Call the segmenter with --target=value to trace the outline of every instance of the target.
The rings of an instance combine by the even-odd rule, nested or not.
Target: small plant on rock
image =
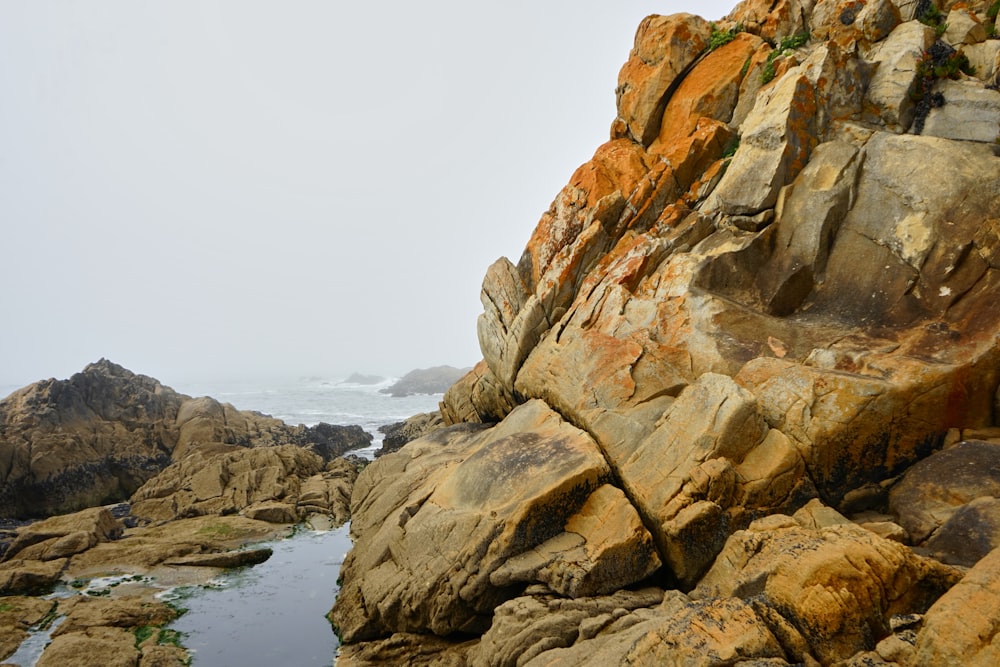
[[[710,28],[711,32],[708,46],[708,50],[711,52],[733,41],[737,34],[743,31],[743,25],[738,23],[732,28],[728,30],[719,30],[715,23],[711,23]]]
[[[810,32],[801,32],[781,39],[769,55],[761,72],[761,85],[769,83],[775,77],[776,73],[774,62],[778,58],[784,55],[789,51],[796,49],[807,43],[810,37]]]
[[[998,37],[996,24],[998,13],[1000,13],[1000,0],[996,0],[988,7],[986,14],[986,21],[984,25],[988,38],[992,39]]]

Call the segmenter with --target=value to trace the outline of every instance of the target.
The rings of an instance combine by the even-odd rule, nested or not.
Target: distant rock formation
[[[354,373],[341,382],[341,384],[373,385],[375,385],[385,381],[385,378],[381,376],[357,373]]]
[[[193,398],[180,394],[156,380],[102,359],[67,380],[45,380],[16,391],[0,403],[0,513],[1,518],[42,517],[125,500],[139,487],[175,461],[197,450],[211,451],[221,446],[258,447],[293,444],[313,451],[325,462],[355,448],[369,445],[372,437],[357,426],[290,426],[264,414],[239,410],[208,397]]]
[[[576,172],[541,219],[517,263],[501,258],[485,272],[478,335],[484,360],[448,390],[441,405],[444,427],[380,458],[359,475],[352,502],[354,548],[343,565],[343,585],[330,616],[345,641],[339,656],[352,664],[410,661],[479,665],[693,664],[993,665],[1000,661],[1000,508],[1000,421],[1000,156],[1000,51],[994,2],[746,0],[716,24],[689,14],[646,17],[620,75],[610,139]]]
[[[416,394],[430,394],[443,393],[460,378],[467,373],[469,369],[458,369],[447,365],[423,369],[417,369],[409,372],[391,386],[380,391],[395,397],[403,397]]]

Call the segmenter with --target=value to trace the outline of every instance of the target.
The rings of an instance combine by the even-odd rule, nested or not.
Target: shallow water
[[[183,644],[191,651],[193,667],[214,667],[287,665],[298,667],[328,667],[334,663],[338,642],[325,615],[331,608],[338,588],[336,582],[343,559],[350,547],[347,525],[338,529],[322,533],[302,531],[290,538],[265,544],[273,549],[273,557],[260,565],[226,572],[206,587],[186,587],[173,590],[164,595],[165,599],[175,598],[175,604],[189,610],[168,626],[184,633]]]

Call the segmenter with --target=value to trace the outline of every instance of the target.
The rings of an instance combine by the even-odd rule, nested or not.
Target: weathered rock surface
[[[1000,663],[1000,644],[997,640],[1000,622],[1000,550],[995,550],[984,558],[953,588],[944,595],[928,610],[916,639],[914,648],[906,663],[915,667],[929,667],[936,665],[960,664],[972,667],[984,667]]]
[[[221,515],[244,511],[253,518],[282,523],[292,523],[303,518],[296,509],[304,481],[316,476],[322,481],[323,461],[320,456],[293,444],[261,448],[234,448],[228,453],[206,457],[197,452],[170,466],[135,492],[131,499],[133,515],[147,521],[166,521],[178,518],[205,515]],[[328,502],[314,483],[308,491],[307,501],[311,507],[318,507],[317,502]]]
[[[176,392],[152,378],[136,374],[103,359],[67,380],[46,380],[21,389],[0,402],[0,517],[42,517],[124,500],[171,463],[197,450],[210,451],[224,445],[255,448],[289,443],[311,449],[327,460],[370,443],[372,437],[357,426],[350,427],[321,424],[314,427],[290,426],[263,414],[241,411],[206,397],[194,399]]]
[[[15,538],[3,555],[2,560],[20,559],[46,561],[67,557],[85,551],[100,542],[105,542],[117,539],[122,535],[124,527],[106,508],[93,508],[72,514],[57,516],[31,524],[18,530]]]
[[[58,612],[66,617],[53,633],[53,639],[38,661],[37,665],[79,665],[83,666],[116,665],[142,666],[159,665],[172,667],[186,664],[186,654],[175,646],[156,646],[161,627],[176,616],[176,612],[161,602],[138,598],[100,599],[77,596],[60,601]],[[137,632],[141,629],[146,630],[150,637],[141,644]]]
[[[773,618],[783,617],[791,643],[786,639],[788,649],[794,647],[803,654],[794,656],[795,661],[805,661],[807,655],[825,665],[872,648],[890,632],[890,617],[899,614],[923,613],[940,595],[961,578],[961,572],[915,555],[906,547],[848,523],[812,529],[799,526],[795,521],[775,514],[752,525],[748,530],[735,533],[691,596],[699,600],[733,596],[768,607]]]
[[[967,443],[936,451],[997,427],[1000,374],[1000,156],[995,89],[998,52],[982,28],[990,2],[936,5],[954,21],[938,30],[913,18],[928,5],[908,0],[746,0],[715,26],[688,14],[645,19],[620,75],[611,137],[575,172],[541,217],[519,260],[498,259],[485,273],[477,332],[484,360],[445,393],[441,418],[450,426],[384,456],[360,478],[352,503],[355,546],[344,567],[344,588],[332,612],[356,664],[390,655],[451,664],[907,664],[923,651],[918,620],[962,575],[957,566],[987,562],[999,543],[1000,497],[984,480],[991,466],[973,463],[980,480],[948,467],[948,457],[988,445]],[[559,512],[540,501],[538,477],[559,485],[572,458],[549,445],[551,423],[570,430],[587,455],[588,484]],[[508,541],[524,516],[504,514],[506,507],[547,507],[553,519],[544,535]],[[985,66],[973,76],[932,66],[929,51],[951,53],[952,45]],[[639,584],[656,586],[662,600],[608,613],[603,605]],[[916,481],[936,457],[944,457],[941,493]],[[510,474],[530,442],[549,457],[532,456],[528,482]],[[454,500],[479,479],[476,508]],[[650,554],[633,560],[605,558],[638,546]],[[994,632],[976,626],[983,652]]]

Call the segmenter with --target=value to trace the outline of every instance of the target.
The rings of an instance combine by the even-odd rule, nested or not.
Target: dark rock
[[[915,544],[923,542],[961,507],[980,497],[1000,497],[1000,445],[982,441],[966,441],[934,454],[911,467],[896,486],[890,491],[889,502],[890,509],[898,518],[898,523],[906,529]]]
[[[942,562],[969,567],[973,566],[995,548],[1000,546],[1000,499],[992,497],[980,497],[958,508],[951,516],[923,545],[930,554]]]
[[[383,446],[375,454],[375,458],[397,450],[409,442],[425,435],[431,431],[445,426],[440,411],[429,413],[421,413],[413,416],[404,421],[381,426],[377,429],[384,434]]]
[[[294,442],[318,454],[327,462],[339,457],[351,450],[367,447],[371,444],[373,436],[358,425],[333,425],[325,423],[320,423],[314,426],[305,427],[302,433],[297,435]]]

